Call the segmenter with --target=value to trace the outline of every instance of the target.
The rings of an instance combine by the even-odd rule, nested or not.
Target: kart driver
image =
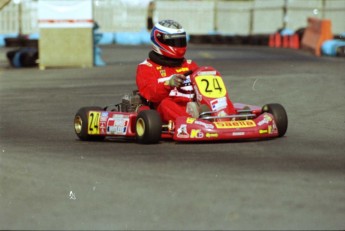
[[[200,113],[196,102],[191,102],[194,97],[192,90],[192,86],[182,86],[187,77],[182,74],[197,69],[198,65],[192,61],[184,58],[187,46],[186,36],[186,32],[178,22],[171,20],[162,20],[155,25],[151,32],[151,38],[153,49],[149,54],[149,58],[138,65],[137,70],[136,81],[140,95],[153,105],[161,115],[163,121],[175,120],[178,116],[188,116],[197,117]]]

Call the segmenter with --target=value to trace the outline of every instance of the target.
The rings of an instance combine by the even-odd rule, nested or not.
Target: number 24
[[[212,86],[210,86],[210,83],[208,79],[202,79],[201,81],[206,83],[205,92],[209,92],[210,93],[214,91],[212,90],[219,90],[217,91],[222,92],[222,89],[217,79],[215,78],[213,78]]]

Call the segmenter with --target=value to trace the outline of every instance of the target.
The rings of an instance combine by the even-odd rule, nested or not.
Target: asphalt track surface
[[[124,230],[143,229],[147,230],[180,229],[237,229],[273,230],[309,229],[345,229],[345,215],[345,60],[338,58],[316,57],[301,50],[273,49],[262,47],[201,46],[191,45],[187,55],[201,65],[213,66],[221,72],[233,101],[257,105],[268,103],[281,103],[286,108],[289,119],[289,126],[285,137],[266,141],[202,143],[178,143],[171,141],[163,141],[156,145],[142,145],[127,141],[85,142],[79,141],[74,133],[73,116],[81,106],[104,106],[119,102],[121,97],[135,88],[135,77],[136,65],[145,59],[150,47],[125,47],[117,46],[103,47],[103,57],[108,66],[88,69],[76,68],[38,70],[34,69],[12,69],[7,67],[2,56],[0,85],[0,229],[53,229]]]

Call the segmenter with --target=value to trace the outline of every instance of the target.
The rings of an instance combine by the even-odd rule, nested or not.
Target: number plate
[[[88,134],[92,135],[96,135],[100,134],[99,131],[99,123],[101,112],[95,112],[91,111],[89,112],[88,123]]]
[[[222,79],[220,76],[199,76],[195,78],[196,83],[201,94],[206,97],[211,98],[217,98],[224,97],[226,94],[226,88]]]

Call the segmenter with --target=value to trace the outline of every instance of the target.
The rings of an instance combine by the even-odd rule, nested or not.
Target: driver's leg
[[[157,109],[157,110],[161,115],[162,118],[164,122],[168,122],[170,120],[175,121],[178,116],[189,116],[189,115],[186,111],[186,103],[184,102],[179,103],[175,102],[172,98],[169,97],[162,100]]]

